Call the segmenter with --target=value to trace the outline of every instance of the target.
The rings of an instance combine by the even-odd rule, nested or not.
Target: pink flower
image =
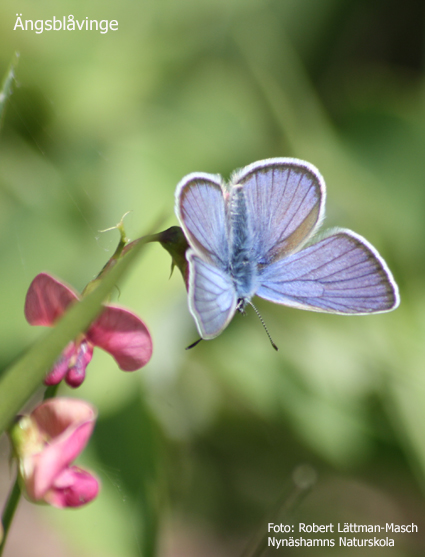
[[[84,380],[87,365],[92,358],[94,346],[98,346],[111,354],[121,369],[125,371],[134,371],[146,365],[152,356],[152,340],[146,325],[135,314],[121,307],[112,305],[105,305],[104,310],[85,333],[81,334],[77,339],[69,343],[45,379],[45,385],[55,385],[63,379],[72,387],[78,387]],[[53,326],[69,306],[79,300],[80,296],[68,286],[46,273],[40,273],[33,280],[27,293],[25,304],[25,316],[30,325]]]
[[[71,462],[82,452],[92,434],[96,417],[96,410],[85,401],[69,398],[51,398],[42,403],[28,416],[24,416],[13,426],[10,435],[19,464],[19,474],[26,496],[34,502],[46,503],[59,508],[81,506],[91,501],[97,496],[99,489],[99,482],[92,474],[76,466],[70,466]]]

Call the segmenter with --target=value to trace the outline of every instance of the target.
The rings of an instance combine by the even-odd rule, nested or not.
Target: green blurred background
[[[183,349],[198,337],[187,306],[183,282],[177,271],[169,281],[170,257],[159,245],[150,245],[113,298],[135,311],[148,323],[154,338],[154,356],[147,367],[131,375],[120,372],[111,357],[96,350],[85,383],[77,392],[62,386],[60,394],[92,400],[100,409],[96,431],[80,462],[96,471],[104,484],[100,497],[85,509],[69,512],[21,504],[4,556],[195,557],[252,555],[255,536],[267,533],[263,521],[298,523],[356,522],[362,524],[417,523],[419,534],[394,535],[395,548],[270,549],[264,554],[309,555],[419,556],[425,553],[425,385],[424,381],[425,343],[425,99],[424,58],[425,2],[417,0],[253,0],[122,0],[119,5],[109,0],[2,0],[0,7],[0,72],[3,76],[16,50],[20,53],[17,78],[0,134],[0,360],[3,368],[40,336],[41,330],[27,326],[23,314],[24,295],[34,275],[47,270],[81,290],[111,256],[118,240],[117,231],[98,232],[116,224],[127,210],[126,233],[136,239],[159,217],[165,217],[162,229],[177,223],[173,210],[175,184],[192,171],[219,173],[227,178],[233,170],[263,158],[292,155],[317,165],[326,180],[328,191],[326,227],[343,226],[364,235],[386,259],[400,287],[402,304],[394,313],[364,317],[344,317],[298,311],[257,300],[259,309],[280,351],[274,353],[254,312],[236,318],[221,336],[188,352]],[[118,20],[117,32],[13,31],[17,13],[32,20],[73,15],[77,19]],[[316,485],[296,504],[290,505],[297,467],[307,464],[317,473]],[[7,442],[2,443],[1,493],[4,497],[11,480]]]

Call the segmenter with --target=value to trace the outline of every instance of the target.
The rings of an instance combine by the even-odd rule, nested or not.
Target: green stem
[[[87,284],[82,293],[83,297],[92,292],[103,278],[120,260],[129,250],[133,248],[141,241],[147,243],[154,240],[159,235],[150,235],[144,236],[130,243],[125,233],[123,222],[123,220],[128,213],[126,213],[117,225],[104,231],[116,229],[120,232],[120,240],[114,253],[107,262],[95,278]]]
[[[129,241],[126,236],[123,224],[123,220],[126,215],[124,215],[121,220],[119,224],[113,229],[117,229],[120,233],[120,240],[116,249],[112,256],[104,266],[92,283],[98,280],[116,264],[123,254],[123,250]]]
[[[140,241],[144,241],[146,243],[154,242],[155,241],[159,241],[159,240],[161,233],[157,234],[146,235],[139,238],[130,242],[124,246],[122,253],[123,256],[127,253],[137,245]]]
[[[9,530],[17,507],[20,499],[21,493],[19,482],[17,477],[10,493],[4,509],[2,517],[3,533],[3,537],[0,544],[0,557],[1,557],[6,541]]]
[[[57,385],[51,385],[46,388],[43,398],[43,402],[44,401],[50,398],[54,398],[56,395],[59,385],[60,384],[55,384]]]
[[[271,511],[268,512],[257,532],[254,534],[250,542],[240,557],[262,557],[267,549],[268,530],[267,525],[270,522],[280,522],[288,524],[291,516],[302,501],[312,488],[316,480],[316,474],[313,468],[307,465],[302,465],[295,469],[293,476],[294,485],[288,495],[284,494],[278,500]]]

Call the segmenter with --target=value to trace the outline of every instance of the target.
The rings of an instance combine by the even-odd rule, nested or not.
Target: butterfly
[[[306,310],[339,314],[368,314],[394,310],[399,304],[398,288],[388,267],[375,248],[363,237],[347,229],[333,229],[316,242],[310,242],[323,221],[326,192],[325,183],[319,171],[310,163],[292,158],[273,158],[255,162],[233,173],[229,185],[225,184],[220,176],[204,173],[192,173],[183,178],[177,186],[175,211],[190,246],[186,253],[189,270],[188,289],[189,310],[195,319],[200,336],[204,339],[213,339],[225,329],[237,311],[242,312],[254,295],[275,303]]]

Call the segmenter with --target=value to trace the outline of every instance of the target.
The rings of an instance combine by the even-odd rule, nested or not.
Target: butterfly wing
[[[245,195],[256,259],[260,265],[267,265],[299,249],[316,231],[324,215],[325,191],[325,183],[319,172],[313,165],[301,160],[289,158],[276,158],[256,162],[236,173],[232,178],[232,185],[242,185]]]
[[[340,230],[323,239],[317,243],[272,264],[262,270],[260,278],[261,285],[257,292],[258,296],[273,302],[298,308],[322,312],[345,314],[365,314],[389,311],[396,308],[399,303],[398,288],[385,262],[374,248],[362,237],[349,230]]]
[[[227,326],[234,314],[237,302],[235,288],[228,272],[229,254],[228,228],[226,214],[225,192],[219,176],[202,173],[195,173],[187,176],[178,184],[176,191],[176,213],[191,247],[186,256],[189,266],[188,298],[190,311],[195,319],[201,337],[205,339],[215,338]]]
[[[175,208],[178,219],[191,246],[199,255],[208,261],[217,265],[222,268],[226,267],[228,260],[228,231],[226,218],[225,193],[219,176],[203,173],[193,173],[185,177],[178,185],[176,191],[176,204]]]
[[[211,339],[219,335],[222,331],[229,323],[235,313],[237,301],[235,288],[230,275],[215,265],[209,263],[199,257],[193,250],[189,250],[187,257],[189,265],[189,308],[196,321],[199,333],[203,339]]]

